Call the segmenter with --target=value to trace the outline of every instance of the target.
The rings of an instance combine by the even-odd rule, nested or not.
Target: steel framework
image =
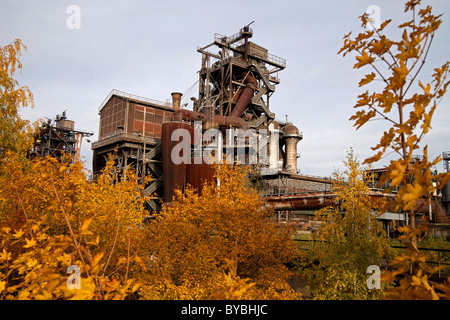
[[[47,123],[42,123],[34,137],[34,144],[30,153],[30,158],[44,157],[49,155],[60,160],[63,154],[68,154],[72,156],[73,161],[79,160],[82,139],[93,135],[93,132],[82,130],[78,130],[74,128],[74,121],[67,119],[65,110],[61,115],[57,115],[54,121],[48,119]]]
[[[202,108],[209,108],[210,113],[221,116],[232,116],[241,113],[235,109],[239,99],[245,92],[245,88],[253,88],[252,96],[249,104],[244,106],[242,112],[242,118],[248,122],[250,127],[255,128],[266,126],[275,118],[275,114],[269,110],[269,99],[275,90],[275,85],[279,83],[278,72],[286,67],[285,59],[269,54],[268,50],[247,40],[253,36],[253,31],[249,26],[245,26],[237,33],[229,37],[218,34],[214,35],[214,42],[196,50],[202,54],[202,65],[199,74],[199,92],[198,99],[194,103],[194,111],[202,112]],[[218,48],[218,54],[211,50],[212,46]],[[257,82],[251,82],[254,78]]]

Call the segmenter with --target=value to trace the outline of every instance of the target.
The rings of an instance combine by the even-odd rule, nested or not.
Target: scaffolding
[[[100,120],[99,131],[99,140],[92,144],[93,154],[93,174],[98,174],[105,166],[109,156],[113,157],[119,172],[129,169],[135,170],[137,178],[144,186],[143,196],[149,197],[146,203],[147,209],[151,212],[160,212],[161,202],[164,198],[161,152],[161,125],[169,120],[173,112],[171,103],[146,98],[113,89],[102,103],[99,109]],[[150,175],[152,179],[149,181],[145,181]]]
[[[245,108],[242,116],[249,124],[250,128],[260,128],[265,127],[272,122],[276,115],[269,109],[269,100],[275,89],[275,85],[280,83],[278,72],[286,68],[286,60],[271,54],[266,49],[248,40],[253,36],[253,31],[249,26],[245,26],[240,31],[229,37],[215,33],[214,42],[204,47],[197,48],[198,52],[202,54],[202,66],[199,72],[199,94],[193,109],[201,112],[203,108],[210,108],[210,113],[221,116],[230,116],[245,88],[249,86],[248,79],[255,78],[257,82],[254,87],[255,91],[249,103]]]
[[[60,161],[63,154],[72,156],[73,161],[77,161],[80,160],[80,152],[82,139],[93,135],[93,132],[84,130],[75,129],[74,125],[74,121],[67,119],[65,110],[61,115],[57,115],[53,122],[50,118],[46,123],[42,123],[34,137],[34,143],[30,155],[31,159],[48,156],[52,156]]]

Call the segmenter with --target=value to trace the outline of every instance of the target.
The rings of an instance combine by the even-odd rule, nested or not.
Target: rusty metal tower
[[[248,40],[254,35],[250,23],[235,34],[229,37],[215,33],[214,42],[196,50],[202,54],[202,64],[199,74],[199,91],[198,100],[194,99],[194,111],[205,112],[204,108],[208,108],[208,113],[223,116],[234,116],[241,117],[248,122],[251,128],[265,127],[276,117],[269,107],[269,99],[275,90],[275,85],[280,83],[277,73],[286,67],[286,60],[269,53],[266,49]],[[213,51],[214,46],[217,50]],[[209,119],[214,118],[210,115]]]
[[[85,137],[93,136],[93,132],[74,129],[74,120],[68,120],[66,116],[65,110],[61,115],[57,115],[54,121],[48,119],[47,123],[42,123],[34,137],[34,144],[30,153],[30,158],[44,157],[49,155],[60,160],[63,154],[68,154],[72,155],[73,161],[78,161],[80,158],[80,152],[82,140]]]

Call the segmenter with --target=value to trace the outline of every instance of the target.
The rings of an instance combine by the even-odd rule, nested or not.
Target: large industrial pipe
[[[172,120],[180,121],[183,119],[188,119],[192,121],[202,121],[203,124],[209,120],[209,114],[205,113],[197,112],[184,109],[176,110],[172,116]],[[219,116],[215,115],[213,121],[215,127],[222,125],[229,125],[238,127],[244,130],[250,129],[248,123],[239,117],[229,116]]]
[[[249,129],[249,125],[246,121],[239,117],[229,116],[214,116],[214,126],[216,127],[220,125],[227,126],[235,126],[240,128],[244,130],[245,131]]]
[[[186,109],[179,109],[173,113],[172,118],[173,120],[180,121],[184,119],[188,119],[192,121],[206,121],[206,115],[195,111],[191,111]]]
[[[246,82],[249,85],[244,90],[236,106],[243,110],[240,112],[234,111],[240,116],[221,116],[213,115],[212,121],[210,121],[210,112],[203,113],[179,108],[181,95],[177,93],[172,93],[173,101],[173,105],[176,110],[172,116],[173,122],[164,123],[162,126],[162,134],[161,138],[162,146],[162,155],[164,182],[164,197],[167,204],[172,201],[176,189],[184,190],[187,182],[200,191],[202,181],[211,180],[213,176],[213,167],[205,163],[203,157],[200,161],[194,161],[186,164],[185,162],[175,163],[172,158],[172,151],[180,142],[181,136],[177,137],[171,137],[176,129],[186,129],[190,132],[191,141],[183,141],[183,144],[189,144],[185,150],[190,150],[191,145],[202,145],[202,133],[190,124],[185,122],[180,122],[184,119],[188,119],[192,121],[201,121],[203,124],[208,123],[212,123],[214,127],[223,126],[233,126],[238,127],[246,131],[249,127],[248,123],[240,117],[253,95],[257,83],[255,78],[249,76]],[[203,129],[207,128],[204,125]]]
[[[180,108],[181,99],[182,93],[177,92],[173,92],[171,93],[172,97],[172,105],[175,110],[179,110]]]
[[[246,86],[241,95],[235,106],[230,114],[230,116],[239,117],[241,117],[247,106],[252,98],[254,94],[254,92],[257,88],[257,79],[249,75],[248,75],[245,80]]]
[[[277,196],[273,196],[265,197],[266,204],[271,206],[275,211],[286,210],[317,210],[329,206],[337,205],[336,195],[331,193],[313,193],[309,194],[293,195]]]

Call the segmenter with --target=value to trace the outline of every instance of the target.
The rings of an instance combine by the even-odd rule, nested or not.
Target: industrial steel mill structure
[[[304,136],[292,122],[277,120],[270,99],[280,81],[279,73],[286,68],[286,60],[272,54],[265,48],[251,41],[253,31],[248,24],[231,36],[215,34],[213,42],[196,50],[202,55],[198,83],[198,96],[185,98],[180,92],[173,92],[170,99],[163,102],[137,96],[116,90],[111,91],[99,108],[100,119],[98,141],[92,143],[94,174],[104,167],[109,154],[113,154],[119,168],[132,167],[143,182],[149,174],[154,178],[145,187],[145,195],[155,195],[148,202],[148,208],[154,212],[159,212],[162,203],[171,203],[175,188],[183,190],[188,184],[199,190],[203,181],[213,180],[213,167],[205,156],[205,152],[229,163],[239,163],[250,164],[253,175],[258,177],[257,185],[267,204],[274,207],[278,221],[308,223],[313,219],[314,211],[328,205],[338,205],[329,178],[316,177],[300,174],[297,166],[298,144]],[[400,213],[387,213],[380,217],[388,230],[398,223],[405,223],[408,215]],[[446,223],[449,217],[437,200],[432,206],[440,213],[434,218]],[[418,206],[418,212],[428,213],[431,206]],[[372,190],[373,198],[384,196],[380,191]],[[192,106],[182,105],[182,99],[190,99]],[[243,140],[236,136],[238,132],[246,134]],[[188,142],[182,133],[188,132]],[[180,144],[189,147],[180,149]]]
[[[59,160],[65,154],[70,155],[74,161],[80,160],[80,155],[82,139],[93,135],[93,132],[83,130],[75,129],[75,121],[67,119],[66,112],[65,110],[61,115],[57,115],[54,120],[49,119],[41,124],[34,136],[34,142],[31,150],[28,156],[32,159],[47,156],[51,156]]]

